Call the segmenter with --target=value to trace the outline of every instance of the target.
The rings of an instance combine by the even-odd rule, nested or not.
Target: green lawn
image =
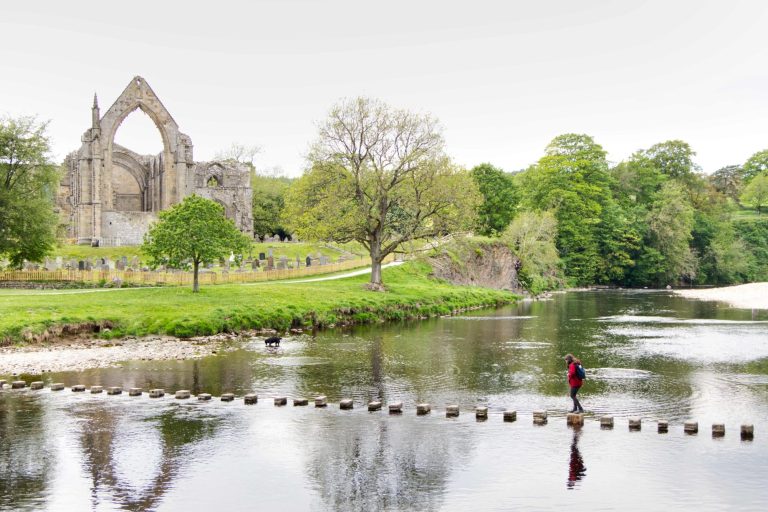
[[[363,288],[369,276],[360,276],[332,281],[309,283],[266,283],[255,286],[243,285],[224,285],[203,287],[199,294],[193,294],[188,287],[141,288],[112,291],[22,292],[11,290],[0,290],[0,339],[7,344],[23,340],[25,332],[35,334],[47,330],[55,335],[65,325],[110,322],[112,330],[98,334],[103,337],[128,335],[165,334],[183,337],[262,328],[286,329],[292,326],[326,325],[344,322],[361,323],[447,314],[454,310],[474,306],[507,303],[516,299],[512,293],[473,287],[457,287],[430,279],[428,275],[430,268],[423,263],[409,263],[384,270],[384,280],[389,291],[385,293],[370,292]]]
[[[764,210],[759,216],[755,209],[741,208],[732,213],[733,219],[739,221],[756,221],[761,220],[768,219],[768,214]]]

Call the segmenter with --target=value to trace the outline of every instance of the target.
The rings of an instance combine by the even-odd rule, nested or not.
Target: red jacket
[[[572,362],[569,366],[568,371],[568,382],[570,387],[582,387],[583,381],[578,378],[576,367],[576,363]]]

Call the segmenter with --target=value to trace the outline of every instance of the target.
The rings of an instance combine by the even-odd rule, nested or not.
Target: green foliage
[[[252,205],[254,233],[261,236],[267,234],[276,234],[284,238],[288,235],[280,219],[281,212],[284,207],[284,196],[292,181],[291,179],[285,177],[265,176],[253,172],[251,182],[253,192]]]
[[[710,177],[710,182],[717,191],[723,195],[731,199],[735,202],[738,202],[744,186],[744,181],[745,171],[741,166],[735,165],[729,165],[714,172]]]
[[[164,265],[169,267],[186,269],[192,266],[194,274],[193,292],[199,290],[198,277],[199,265],[212,262],[230,255],[230,253],[241,254],[250,247],[251,241],[238,230],[232,221],[224,216],[224,210],[222,206],[213,201],[194,195],[185,198],[182,202],[159,214],[159,221],[151,226],[144,239],[141,250],[149,256],[151,266]]]
[[[768,281],[768,219],[740,220],[733,223],[735,236],[745,244],[745,255],[751,255],[750,264],[746,280],[751,281]]]
[[[58,178],[56,167],[49,161],[49,141],[45,133],[47,123],[38,123],[30,117],[0,119],[0,255],[8,258],[12,266],[20,267],[24,260],[39,261],[50,251],[55,243],[55,231],[58,218],[52,209]]]
[[[562,283],[558,252],[556,247],[557,227],[557,221],[553,212],[549,211],[540,212],[524,211],[517,216],[512,221],[501,237],[520,260],[519,278],[525,287],[534,294],[550,289],[559,287]]]
[[[752,179],[761,174],[768,173],[768,148],[757,152],[750,157],[743,165],[743,180],[745,184],[749,183]]]
[[[696,261],[689,245],[694,221],[694,211],[680,185],[674,182],[668,182],[663,185],[656,200],[651,207],[648,213],[644,247],[652,250],[640,261],[644,265],[653,264],[655,269],[640,268],[639,273],[648,277],[653,284],[660,285],[675,282],[681,277],[694,278],[696,271]]]
[[[576,284],[591,284],[605,279],[614,264],[602,265],[599,257],[605,246],[617,260],[623,260],[629,248],[624,246],[631,238],[622,230],[605,223],[615,211],[614,200],[611,191],[613,180],[608,171],[605,151],[590,136],[579,134],[567,134],[556,137],[547,147],[545,156],[533,167],[525,172],[519,179],[522,192],[522,206],[532,210],[552,210],[556,212],[558,236],[557,245],[567,276]]]
[[[761,214],[761,209],[768,204],[768,172],[764,172],[754,177],[745,188],[741,196],[741,201],[746,204],[754,207],[759,215]]]
[[[643,153],[662,173],[670,178],[684,180],[699,170],[698,166],[694,163],[693,158],[696,154],[692,149],[688,143],[680,140],[670,140],[652,146]]]
[[[431,117],[394,109],[381,102],[364,98],[341,102],[332,109],[326,121],[320,126],[318,138],[308,156],[312,167],[288,189],[283,219],[301,239],[343,242],[357,241],[368,250],[372,260],[371,287],[381,288],[381,260],[410,241],[443,235],[472,225],[479,194],[469,174],[452,164],[443,151],[444,142],[436,122]]]
[[[509,175],[488,163],[483,163],[471,169],[471,175],[483,197],[482,203],[478,207],[478,233],[482,235],[492,235],[500,233],[507,227],[514,216],[517,205],[517,194],[513,181]]]

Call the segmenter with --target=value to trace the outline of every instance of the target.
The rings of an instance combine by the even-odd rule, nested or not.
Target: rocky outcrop
[[[520,261],[507,246],[499,242],[474,242],[443,248],[440,253],[429,258],[429,262],[433,269],[433,277],[445,280],[453,284],[475,286],[519,292],[524,292],[518,278],[518,271],[520,267]]]

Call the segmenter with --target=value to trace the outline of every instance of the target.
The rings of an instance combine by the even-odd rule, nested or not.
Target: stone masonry
[[[83,134],[81,148],[67,156],[65,162],[67,171],[61,182],[57,200],[59,210],[68,228],[68,236],[80,244],[133,245],[141,243],[143,236],[160,211],[180,202],[184,197],[194,194],[216,201],[223,206],[227,217],[233,220],[240,231],[253,235],[250,176],[248,166],[232,161],[198,162],[193,161],[193,145],[189,136],[180,132],[178,125],[143,78],[136,76],[102,118],[95,94],[92,110],[92,126]],[[150,117],[160,131],[164,148],[159,155],[140,155],[113,142],[116,132],[124,118],[139,108]]]

